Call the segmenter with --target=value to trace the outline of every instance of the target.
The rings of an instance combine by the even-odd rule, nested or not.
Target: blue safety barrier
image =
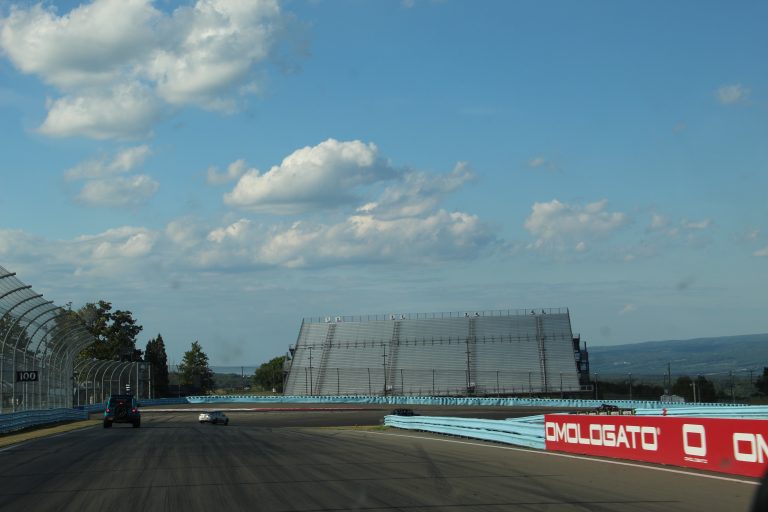
[[[754,418],[755,419],[768,419],[768,406],[733,406],[723,407],[710,405],[712,406],[699,407],[688,404],[686,407],[680,407],[665,409],[636,409],[636,415],[641,416],[675,416],[700,417],[744,419]]]
[[[385,425],[403,429],[432,432],[457,436],[487,440],[540,449],[544,449],[544,416],[540,415],[503,420],[491,420],[467,418],[419,416],[399,416],[391,415],[385,417]],[[764,406],[719,407],[707,406],[693,407],[689,406],[684,408],[660,409],[637,409],[637,415],[646,416],[659,416],[665,413],[670,416],[687,417],[700,417],[742,419],[768,419],[768,407]]]
[[[6,433],[15,431],[34,426],[69,421],[83,420],[88,419],[88,411],[62,408],[61,409],[39,410],[18,412],[0,415],[0,433]]]
[[[182,397],[178,398],[167,398],[145,399],[139,399],[139,406],[142,407],[154,406],[163,405],[175,405],[188,404],[189,402],[186,397]]]
[[[387,415],[385,419],[385,425],[403,429],[432,432],[476,439],[486,440],[538,449],[545,449],[544,432],[544,416],[499,420],[445,417],[415,416],[401,416]]]
[[[418,396],[363,396],[359,395],[347,396],[334,396],[330,395],[316,396],[249,395],[206,395],[186,397],[189,403],[280,403],[367,404],[400,405],[487,406],[518,407],[547,407],[572,409],[585,408],[596,408],[603,404],[615,405],[622,408],[645,409],[671,409],[681,407],[690,407],[692,404],[651,401],[611,400],[533,398],[444,397]],[[742,404],[707,404],[698,404],[698,407],[736,407]]]

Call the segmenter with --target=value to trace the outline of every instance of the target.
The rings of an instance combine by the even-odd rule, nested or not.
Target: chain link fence
[[[15,274],[0,266],[0,414],[21,411],[72,406],[73,368],[77,354],[94,340],[76,316],[70,310],[57,306],[17,278]]]
[[[132,394],[140,399],[149,399],[153,398],[151,391],[151,378],[150,363],[144,362],[127,362],[96,360],[79,360],[74,367],[74,390],[73,407],[93,405],[104,402],[110,395],[126,393]]]

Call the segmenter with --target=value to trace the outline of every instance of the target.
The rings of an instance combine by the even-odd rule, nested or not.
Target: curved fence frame
[[[15,272],[11,272],[0,265],[0,414],[4,414],[43,409],[66,408],[72,407],[75,397],[73,390],[76,383],[74,368],[77,355],[95,340],[82,323],[70,310],[59,307],[18,279]]]

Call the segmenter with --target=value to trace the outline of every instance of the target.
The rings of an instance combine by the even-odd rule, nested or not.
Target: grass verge
[[[0,447],[3,447],[35,439],[89,427],[100,424],[102,420],[85,420],[72,422],[43,426],[37,428],[29,429],[19,432],[13,432],[6,434],[0,435]]]

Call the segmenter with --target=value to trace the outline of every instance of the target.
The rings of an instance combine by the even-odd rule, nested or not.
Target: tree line
[[[151,364],[151,377],[152,395],[158,397],[168,396],[170,392],[170,381],[167,352],[163,338],[160,333],[148,341],[144,350],[137,348],[137,338],[144,328],[136,320],[130,310],[114,309],[111,302],[101,300],[94,303],[88,303],[70,313],[82,322],[95,341],[81,352],[78,357],[82,359],[93,359],[138,362],[146,362]],[[178,381],[188,390],[194,392],[206,392],[213,391],[215,384],[208,357],[205,353],[199,341],[194,341],[185,353],[178,367]]]

